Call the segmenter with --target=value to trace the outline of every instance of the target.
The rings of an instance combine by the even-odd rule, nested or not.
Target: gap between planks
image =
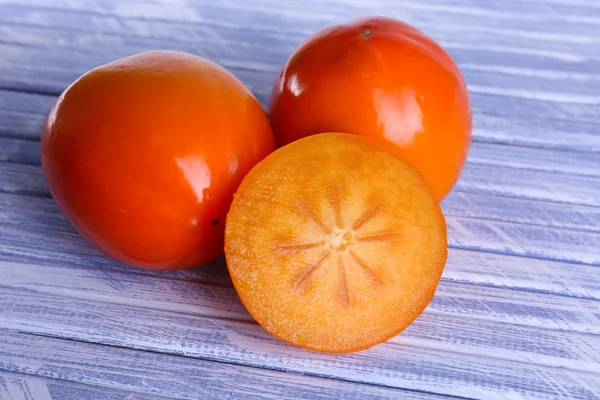
[[[434,38],[440,41],[447,48],[456,50],[465,49],[488,51],[494,50],[505,53],[515,52],[516,54],[552,58],[562,61],[573,62],[584,61],[583,56],[564,52],[573,49],[572,44],[584,47],[579,51],[587,57],[593,48],[588,49],[584,46],[594,46],[593,38],[583,38],[572,43],[567,43],[561,44],[547,40],[538,40],[538,46],[534,48],[512,47],[506,44],[496,46],[488,43],[489,47],[482,48],[472,44],[473,39],[472,32],[486,35],[486,39],[499,41],[503,44],[502,35],[512,32],[505,29],[489,27],[469,27],[468,31],[471,35],[466,37],[463,41],[447,42],[442,39],[447,36],[456,38],[462,31],[467,32],[462,25],[453,25],[445,24],[442,28],[438,25],[420,19],[416,25],[428,34],[435,33]],[[211,42],[211,38],[207,39],[201,33],[202,28],[225,30],[250,29],[254,34],[258,33],[269,36],[276,35],[269,38],[275,42],[288,41],[288,47],[295,47],[302,38],[313,32],[308,30],[297,31],[265,29],[265,26],[254,26],[250,27],[228,23],[224,24],[211,20],[202,19],[199,23],[187,23],[190,29],[201,29],[185,43]],[[55,31],[66,31],[76,33],[92,33],[96,31],[83,24],[73,27],[68,25],[59,27],[53,24],[40,20],[39,14],[43,9],[35,8],[30,11],[38,16],[36,23],[30,23],[26,17],[10,14],[0,25],[0,29],[7,29],[21,27],[27,27],[33,29],[51,29]],[[171,25],[176,22],[152,18],[142,20],[130,17],[121,17],[115,14],[93,15],[96,25],[101,17],[107,20],[114,19],[141,24],[152,24]],[[103,31],[103,35],[144,39],[148,36],[124,31],[133,27],[121,26],[119,30],[115,29],[112,24],[106,23]],[[152,39],[169,41],[173,43],[183,43],[178,37],[164,36],[169,34],[163,29],[153,34]],[[60,14],[59,18],[74,13],[85,15],[74,10],[47,9],[46,14]],[[241,41],[234,42],[238,46],[257,46],[256,42],[248,42],[248,37],[240,37]],[[516,36],[515,43],[522,44],[520,36],[529,33],[525,31],[514,31],[511,36]],[[549,39],[543,33],[528,39]],[[56,20],[57,16],[48,15],[48,21]],[[176,28],[171,26],[171,30],[180,29],[186,25],[180,25]],[[220,37],[218,43],[225,44]],[[508,44],[512,41],[504,39]]]
[[[423,18],[442,25],[449,19],[444,18],[444,14],[452,14],[454,19],[459,19],[462,15],[473,27],[493,25],[492,20],[501,25],[508,18],[513,24],[521,22],[533,32],[537,32],[533,27],[541,25],[550,30],[544,23],[550,21],[556,24],[557,20],[561,22],[567,22],[566,26],[578,24],[588,29],[595,29],[600,19],[587,16],[570,15],[563,13],[550,18],[548,12],[531,15],[522,13],[514,13],[469,7],[460,7],[444,4],[418,4],[411,2],[403,2],[401,6],[395,7],[398,3],[382,2],[373,2],[369,8],[371,12],[402,13],[403,18],[412,20],[421,14],[429,18]],[[338,22],[340,17],[349,18],[364,14],[366,10],[362,3],[346,3],[344,8],[338,3],[331,1],[327,4],[306,2],[302,5],[310,4],[313,8],[291,9],[290,6],[299,6],[290,4],[285,10],[280,8],[275,11],[287,19],[293,18],[318,20],[322,24]],[[169,12],[158,12],[171,3],[163,2],[137,2],[138,6],[118,9],[120,17],[159,18],[163,20],[178,21],[199,22],[193,14],[193,5],[206,7],[213,4],[205,1],[196,1],[180,8],[188,13]],[[97,15],[107,15],[106,6],[116,4],[112,1],[103,1],[104,7],[100,7],[96,4],[88,2],[69,3],[65,2],[53,2],[52,7],[48,7],[46,2],[34,1],[29,1],[29,7],[57,9]],[[242,11],[249,11],[266,14],[274,11],[271,3],[259,5],[252,5],[229,2],[220,6],[222,10],[226,10],[234,16]],[[9,5],[18,5],[10,1],[3,0],[1,3]],[[417,12],[415,16],[406,11],[411,9]],[[486,24],[476,24],[487,19]],[[431,14],[432,9],[437,12]]]
[[[11,400],[33,400],[56,399],[71,399],[120,400],[124,399],[133,400],[185,399],[182,397],[164,396],[160,396],[146,392],[139,392],[112,387],[110,384],[106,385],[82,383],[74,378],[74,380],[63,379],[62,377],[49,378],[45,376],[23,372],[15,373],[0,369],[0,399]],[[19,369],[15,366],[12,366],[10,370]]]
[[[476,139],[472,141],[466,168],[481,165],[536,171],[551,172],[558,175],[600,177],[600,155],[587,153],[548,149],[533,149],[518,145],[504,144],[490,144]],[[4,137],[0,130],[0,162],[41,166],[39,138],[23,138]],[[43,115],[35,115],[41,124],[43,120]]]
[[[468,232],[476,232],[480,226],[491,227],[489,220],[464,219],[452,217],[448,219],[450,245],[460,249],[451,249],[444,277],[454,281],[546,293],[585,298],[598,298],[600,294],[600,281],[589,278],[594,276],[596,267],[583,264],[540,260],[539,258],[521,257],[498,252],[492,253],[481,253],[462,249],[477,244],[479,250],[494,249],[495,236],[482,237]],[[83,258],[73,258],[86,256],[93,258],[96,262],[103,257],[89,245],[69,224],[51,199],[26,197],[17,195],[0,194],[0,205],[8,211],[0,214],[0,235],[3,239],[3,249],[4,257],[23,257],[39,260],[70,260],[77,263],[88,262]],[[548,230],[536,225],[531,226],[516,224],[519,230],[525,232],[531,229],[547,234]],[[572,211],[565,214],[565,218],[574,218],[574,223],[584,223],[584,217]],[[579,236],[583,239],[589,240],[589,235],[581,231],[570,232]],[[556,247],[556,243],[549,242],[545,245],[537,244],[538,248]],[[472,201],[461,206],[477,211]],[[510,224],[494,225],[506,229],[510,229]],[[115,265],[107,259],[99,265]],[[456,193],[450,196],[450,201],[461,193]],[[586,279],[581,279],[581,274],[590,276]],[[484,197],[483,205],[490,204]],[[593,219],[588,219],[586,223],[593,224]],[[50,247],[46,246],[47,241],[54,244]],[[600,218],[600,210],[596,219]],[[467,233],[461,233],[466,228]]]
[[[600,176],[577,174],[554,174],[552,161],[547,163],[549,168],[539,169],[524,168],[512,166],[467,162],[455,187],[457,191],[497,196],[503,198],[513,198],[521,200],[553,202],[559,204],[569,204],[575,206],[585,206],[600,207]],[[36,165],[26,165],[0,161],[0,170],[5,177],[0,183],[0,190],[5,192],[49,197],[47,186],[41,168]],[[595,165],[593,160],[589,166]]]
[[[85,70],[107,61],[107,45],[99,38],[111,38],[114,42],[110,51],[115,54],[112,59],[145,50],[150,46],[168,47],[173,49],[192,51],[192,43],[207,44],[204,49],[208,57],[228,68],[273,74],[277,73],[282,66],[278,63],[272,63],[276,60],[284,61],[296,44],[285,47],[266,50],[258,43],[248,43],[227,39],[198,39],[182,42],[177,40],[128,34],[104,32],[101,37],[90,32],[84,35],[89,38],[86,42],[95,41],[99,42],[99,49],[89,47],[90,43],[78,44],[78,36],[71,30],[63,28],[62,36],[69,45],[63,44],[56,48],[56,35],[44,35],[35,31],[52,30],[57,32],[57,28],[40,26],[27,28],[35,32],[24,31],[20,34],[15,26],[6,35],[12,35],[15,39],[2,41],[5,45],[26,47],[35,50],[45,50],[50,46],[63,53],[76,52],[77,58],[72,55],[68,58],[81,64],[81,57],[86,56],[91,59],[76,70]],[[563,71],[563,79],[559,80],[554,79],[547,83],[547,88],[535,87],[531,88],[513,87],[505,85],[501,87],[493,85],[498,80],[498,70],[503,66],[491,66],[492,72],[488,71],[491,67],[484,64],[475,64],[475,68],[468,68],[473,62],[465,62],[458,54],[454,54],[460,67],[464,63],[467,67],[462,71],[466,77],[470,93],[501,96],[527,100],[540,100],[565,104],[596,105],[600,103],[600,97],[586,86],[576,82],[572,84],[581,86],[579,90],[570,88],[568,92],[556,91],[557,82],[561,82],[569,75]],[[485,47],[461,46],[442,43],[451,50],[489,51],[489,46]],[[233,56],[253,57],[257,60],[246,60],[249,68],[242,63],[231,60]],[[488,75],[488,79],[472,82],[474,73]],[[529,74],[528,79],[521,80],[521,84],[528,85],[535,75]],[[257,63],[261,68],[252,67],[252,63]],[[507,70],[514,72],[515,68],[509,66]],[[595,79],[589,79],[588,84],[595,81]],[[224,46],[228,47],[226,51],[222,50]],[[0,24],[0,31],[4,28]],[[221,56],[216,55],[222,52]]]
[[[595,370],[600,373],[600,319],[594,316],[600,309],[600,302],[573,299],[567,300],[545,295],[530,296],[524,293],[514,293],[442,282],[432,302],[413,327],[388,342],[401,344],[407,337],[414,345],[449,341],[454,344],[460,343],[476,354],[488,354],[496,347],[504,350],[504,357],[496,357],[522,362],[531,362],[531,355],[536,355],[537,364],[549,366],[560,366],[581,371]],[[216,288],[206,283],[179,281],[149,274],[136,276],[125,271],[110,271],[77,267],[62,267],[0,262],[0,270],[5,278],[0,286],[13,290],[19,289],[46,295],[50,298],[69,298],[100,303],[117,304],[142,310],[170,312],[197,318],[216,318],[234,323],[257,325],[239,300],[233,287]],[[489,331],[502,338],[488,343],[476,338],[476,333]],[[562,348],[563,358],[554,354],[551,349]],[[447,329],[436,333],[436,326],[443,326]],[[519,311],[520,315],[510,312],[511,307]],[[39,281],[31,281],[30,276],[37,276]],[[454,351],[451,346],[446,351]]]
[[[145,394],[157,394],[171,398],[204,398],[217,399],[249,396],[253,399],[275,399],[310,398],[323,399],[336,397],[358,399],[365,396],[377,399],[391,399],[401,391],[378,386],[280,371],[272,368],[260,368],[219,361],[211,361],[187,357],[177,354],[167,354],[150,350],[142,351],[114,345],[105,345],[41,335],[5,331],[5,340],[0,340],[26,357],[20,357],[10,354],[6,357],[11,363],[5,365],[6,370],[33,372],[42,377],[65,379],[86,384],[107,386],[106,376],[116,377],[108,384],[119,389]],[[403,396],[413,400],[427,398],[418,392],[402,390]],[[94,361],[94,368],[89,368],[88,362],[82,363],[81,358]],[[0,359],[0,368],[4,365]]]
[[[170,312],[150,313],[145,310],[112,304],[110,308],[90,301],[82,303],[76,299],[67,299],[37,294],[34,299],[22,291],[18,295],[5,290],[0,295],[9,300],[6,312],[10,315],[10,328],[37,334],[103,344],[121,346],[204,359],[261,367],[272,368],[338,379],[342,378],[371,384],[454,395],[459,395],[468,389],[483,390],[497,394],[506,390],[510,380],[527,376],[536,390],[554,391],[553,386],[534,377],[540,374],[554,376],[555,381],[565,387],[585,389],[589,395],[597,394],[600,387],[597,374],[568,370],[563,365],[552,367],[533,364],[525,359],[520,362],[505,359],[501,360],[486,357],[485,350],[477,355],[463,354],[458,358],[456,353],[425,348],[416,349],[401,344],[387,343],[361,353],[339,356],[317,354],[292,347],[270,336],[257,325],[238,326],[235,322],[211,319],[191,318]],[[454,375],[464,382],[448,384],[438,380],[440,370],[451,366]],[[485,378],[472,376],[467,369],[486,367]],[[439,330],[439,322],[435,321],[427,331],[432,333]],[[417,365],[428,365],[434,370],[412,370]],[[596,347],[590,342],[586,347],[592,349]],[[460,329],[461,324],[457,322],[453,328]],[[134,314],[142,323],[131,319]],[[450,348],[464,344],[454,343]],[[19,304],[15,310],[11,304]]]

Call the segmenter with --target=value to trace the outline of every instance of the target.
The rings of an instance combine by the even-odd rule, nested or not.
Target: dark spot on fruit
[[[213,219],[215,220],[212,220],[212,225],[214,226],[218,225],[219,221],[217,219]]]

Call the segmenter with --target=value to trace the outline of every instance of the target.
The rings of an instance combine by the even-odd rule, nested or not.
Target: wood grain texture
[[[0,347],[0,398],[161,398],[440,398],[499,399],[600,398],[600,75],[600,4],[581,0],[487,0],[376,0],[309,0],[275,5],[274,0],[178,0],[0,0]],[[255,323],[237,298],[222,258],[198,268],[181,271],[142,271],[108,260],[72,229],[50,197],[39,164],[39,136],[44,117],[57,95],[78,76],[94,66],[137,52],[160,48],[189,51],[218,61],[240,78],[266,107],[272,82],[289,53],[307,36],[323,26],[366,15],[381,14],[411,22],[444,46],[460,66],[468,83],[474,118],[474,143],[462,178],[442,206],[447,217],[450,248],[448,262],[434,299],[420,318],[402,334],[371,350],[345,356],[330,356],[296,349],[270,336]]]
[[[235,3],[191,2],[186,14],[167,12],[175,9],[169,4],[125,5],[116,1],[94,2],[95,12],[83,2],[77,5],[72,3],[68,9],[58,5],[35,7],[21,3],[4,4],[7,13],[0,18],[8,38],[15,38],[17,42],[28,39],[15,34],[12,30],[24,26],[41,29],[65,30],[75,30],[85,38],[85,33],[101,30],[105,34],[144,40],[150,37],[158,44],[160,40],[183,43],[202,43],[217,39],[222,43],[231,40],[235,46],[248,46],[260,42],[277,44],[280,51],[276,53],[285,57],[283,51],[288,51],[306,36],[327,24],[338,23],[363,15],[367,8],[363,3],[357,11],[330,16],[323,13],[323,3],[316,4],[320,15],[300,13],[291,17],[303,22],[285,26],[281,19],[273,18],[273,14],[289,11],[295,5],[277,9],[257,9],[254,3]],[[382,15],[390,15],[414,24],[447,48],[460,63],[465,65],[465,72],[483,72],[478,68],[470,68],[473,61],[478,61],[477,65],[490,66],[481,55],[487,53],[500,53],[518,55],[534,59],[545,58],[561,67],[570,69],[563,82],[558,82],[558,89],[563,88],[569,89],[565,84],[572,78],[577,82],[579,76],[572,70],[588,58],[598,56],[597,39],[591,37],[506,28],[505,21],[502,27],[485,25],[462,25],[439,14],[432,16],[438,21],[431,21],[431,16],[418,15],[413,18],[403,16],[406,5],[399,10],[387,11]],[[504,57],[501,61],[504,65],[521,61],[518,57]],[[328,2],[330,7],[348,10],[346,3]],[[462,62],[461,55],[470,55],[469,50],[480,57],[468,57],[469,62]],[[57,18],[64,20],[64,25],[58,26],[51,21]],[[565,91],[573,93],[573,98],[581,96],[574,88]],[[261,25],[251,25],[254,20],[269,22]],[[538,87],[535,79],[527,85],[532,88]],[[61,47],[69,47],[77,44],[62,43]],[[477,45],[483,39],[488,46]],[[588,87],[583,93],[594,94]],[[244,31],[253,33],[253,36],[243,35]],[[373,13],[374,9],[372,4],[368,9]],[[548,71],[546,63],[542,71]],[[165,11],[160,16],[155,13]],[[279,60],[264,59],[271,62]]]
[[[5,331],[0,337],[0,369],[38,375],[44,377],[78,382],[102,387],[103,392],[106,387],[137,392],[131,398],[152,399],[156,396],[186,399],[319,399],[341,398],[356,400],[366,398],[380,399],[405,398],[412,400],[438,397],[430,394],[426,395],[414,392],[304,376],[265,369],[252,368],[191,358],[64,340],[47,337],[14,333]],[[78,400],[86,397],[70,397]]]
[[[455,190],[442,202],[442,208],[446,216],[465,217],[490,221],[509,222],[542,227],[563,228],[580,231],[600,232],[600,208],[521,199],[457,191]],[[0,212],[0,222],[28,226],[37,226],[44,229],[72,229],[62,215],[52,198],[44,197],[33,197],[0,192],[0,205],[3,207]]]
[[[502,254],[485,253],[455,249],[450,249],[447,264],[442,277],[443,280],[501,288],[515,289],[538,293],[547,293],[570,297],[600,300],[600,272],[597,267],[576,264],[509,256]]]
[[[0,137],[0,162],[5,162],[29,165],[40,165],[40,146],[38,142],[15,139],[9,139]]]
[[[534,200],[530,199],[524,199],[467,192],[462,192],[454,189],[441,204],[443,210],[446,215],[459,216],[493,221],[510,222],[514,223],[589,231],[600,232],[600,207],[583,206]]]
[[[282,13],[286,9],[235,3],[215,4],[206,2],[186,4],[179,13],[165,3],[138,3],[134,6],[111,1],[78,3],[58,2],[44,8],[4,4],[8,16],[18,16],[4,31],[8,40],[3,49],[9,68],[2,74],[8,82],[25,84],[19,89],[42,90],[49,85],[54,85],[56,94],[80,74],[94,66],[136,52],[160,47],[190,51],[212,58],[229,68],[253,89],[262,103],[266,104],[271,85],[279,67],[297,44],[315,29],[333,21],[331,17],[321,21],[308,11],[294,16],[294,24],[281,26],[283,22],[273,14]],[[476,46],[470,23],[464,39],[470,45],[441,42],[464,69],[473,102],[473,109],[479,115],[475,120],[475,137],[481,140],[593,151],[600,151],[600,139],[588,130],[598,133],[598,90],[600,82],[592,72],[598,68],[598,62],[579,46],[570,46],[572,51],[581,51],[580,55],[539,51],[489,44]],[[414,18],[417,26],[443,27],[444,18],[428,23],[419,11]],[[47,60],[46,68],[30,71],[20,68],[24,57],[28,57],[27,65],[32,68],[39,57]],[[508,31],[503,25],[493,34],[483,32],[488,42],[498,36],[498,31]],[[394,14],[388,10],[385,14],[409,20],[402,15],[403,6]],[[456,28],[439,34],[447,37],[457,37]],[[53,22],[58,19],[65,22],[59,30]],[[44,32],[43,24],[53,28],[52,33]],[[569,121],[569,125],[563,127],[556,121]],[[359,16],[365,8],[358,8],[353,12]],[[257,24],[252,21],[268,21],[277,23]],[[322,11],[327,5],[312,4]],[[338,15],[336,22],[349,18]],[[304,27],[300,32],[292,31],[299,26]],[[509,62],[520,62],[516,65],[505,65]],[[589,66],[577,69],[580,64]],[[37,4],[48,4],[41,0]]]
[[[184,313],[161,312],[111,303],[110,308],[104,303],[65,297],[4,288],[0,293],[0,299],[6,306],[0,318],[0,326],[33,334],[73,339],[81,341],[128,347],[195,358],[269,368],[305,374],[457,396],[466,393],[471,393],[487,398],[504,398],[513,394],[540,398],[563,395],[584,399],[600,395],[600,381],[596,372],[582,372],[566,367],[575,363],[556,364],[556,356],[540,362],[541,356],[533,357],[535,363],[510,360],[510,352],[495,351],[491,357],[457,338],[456,342],[440,340],[440,327],[435,321],[428,327],[418,321],[410,327],[412,333],[421,328],[423,336],[433,335],[432,345],[424,338],[401,337],[398,343],[387,343],[360,353],[338,356],[313,353],[290,346],[270,336],[257,325],[236,321],[192,316]],[[597,349],[598,336],[573,337],[573,348]],[[465,321],[456,321],[447,331],[453,332]],[[502,340],[504,335],[489,337],[491,343]],[[447,374],[451,381],[439,380],[439,374]],[[509,341],[513,341],[520,329],[516,329]],[[592,364],[597,362],[596,355],[591,355]],[[490,333],[484,325],[481,332]]]
[[[528,225],[479,220],[460,217],[446,216],[449,247],[523,256],[551,260],[579,263],[600,266],[600,255],[597,251],[600,247],[600,234],[593,232],[586,232],[563,229],[557,229]]]
[[[490,194],[545,201],[551,201],[572,204],[600,206],[600,177],[567,175],[543,171],[537,171],[504,167],[498,167],[490,165],[479,165],[467,163],[455,188],[462,191]]]
[[[600,155],[594,153],[576,152],[560,150],[513,146],[474,141],[471,146],[468,159],[469,165],[487,165],[549,172],[561,174],[600,177]],[[0,127],[0,138],[2,146],[0,148],[0,161],[39,165],[39,145],[35,144],[39,139],[43,122],[45,115],[55,98],[25,93],[0,91],[5,104],[0,105],[0,121],[4,121],[4,128]],[[34,115],[30,102],[34,97],[40,106]],[[9,109],[1,109],[2,106]]]
[[[600,207],[600,176],[591,176],[564,174],[559,174],[545,170],[539,170],[516,168],[502,166],[478,164],[468,162],[465,167],[455,189],[460,191],[503,196],[521,199],[538,200],[577,205]],[[18,165],[6,162],[0,162],[0,174],[7,177],[0,182],[0,191],[15,193],[25,193],[38,196],[49,196],[42,170],[36,169],[34,165]],[[21,157],[24,164],[35,160],[36,154],[17,156],[7,148],[5,158],[12,158]],[[578,153],[572,153],[575,160]],[[13,146],[19,146],[18,142]],[[23,181],[23,187],[19,187]],[[24,149],[32,148],[28,146]]]
[[[583,21],[587,16],[583,13],[573,13],[574,9],[566,6],[559,12],[545,7],[542,19],[539,6],[528,7],[539,15],[524,14],[522,8],[528,8],[514,3],[510,5],[487,2],[483,5],[470,4],[466,7],[455,2],[448,4],[432,1],[418,4],[408,1],[380,1],[367,5],[359,1],[346,1],[342,3],[333,1],[309,1],[274,9],[271,1],[256,1],[249,3],[231,1],[214,4],[208,1],[190,1],[179,3],[177,9],[167,7],[173,4],[167,1],[130,1],[126,4],[106,0],[101,2],[85,1],[70,3],[66,1],[48,3],[40,0],[15,2],[3,0],[4,4],[35,6],[36,11],[42,8],[84,13],[102,16],[108,15],[123,18],[152,19],[156,20],[220,24],[227,26],[241,25],[230,23],[239,14],[241,22],[249,21],[248,16],[261,16],[263,21],[273,14],[279,15],[281,19],[272,19],[264,26],[257,26],[257,30],[272,30],[282,33],[307,33],[324,25],[359,16],[370,10],[371,14],[388,13],[412,23],[420,22],[428,27],[437,28],[443,35],[435,40],[457,41],[455,37],[465,33],[465,22],[475,32],[493,32],[484,39],[494,43],[506,38],[506,44],[513,47],[524,46],[519,39],[526,38],[533,42],[549,42],[555,45],[574,43],[582,45],[582,51],[589,50],[593,56],[599,50],[592,45],[598,41],[593,35],[597,29],[593,22]],[[209,20],[218,11],[229,11],[229,15],[223,15],[217,20]],[[466,44],[473,44],[473,34],[466,36]],[[557,47],[566,52],[577,52],[571,47]],[[305,22],[286,26],[284,21]],[[555,29],[558,21],[564,30],[559,32]]]
[[[297,43],[278,56],[271,50],[266,50],[257,43],[239,48],[239,44],[219,41],[212,43],[200,43],[196,45],[174,42],[162,43],[145,39],[128,40],[122,36],[109,37],[104,41],[95,34],[87,34],[89,39],[82,39],[80,33],[69,31],[35,32],[36,28],[26,27],[15,33],[20,40],[37,40],[41,43],[4,43],[0,45],[6,58],[3,68],[3,86],[8,88],[46,92],[57,95],[77,77],[92,67],[138,52],[159,48],[187,51],[208,57],[228,68],[252,89],[263,105],[267,103],[270,89],[280,66]],[[539,83],[536,90],[524,88],[521,81],[506,78],[504,84],[514,84],[518,87],[494,90],[483,85],[498,81],[498,73],[492,68],[491,72],[464,73],[468,82],[474,110],[482,115],[475,121],[475,135],[477,139],[481,128],[486,129],[492,128],[495,116],[509,118],[511,122],[543,127],[553,125],[545,117],[552,120],[561,119],[571,121],[570,132],[585,131],[588,122],[597,125],[597,101],[590,95],[579,95],[557,92],[555,80],[547,79]],[[227,52],[233,52],[237,49],[241,54],[236,57],[232,55],[226,58],[218,49],[227,46]],[[35,67],[34,58],[48,59],[48,68]],[[90,41],[96,50],[83,52],[83,46]],[[281,58],[277,64],[264,64],[264,59]],[[26,69],[18,68],[24,57],[31,66]],[[245,65],[236,61],[240,56],[247,60]],[[524,115],[522,109],[530,110],[533,115]],[[530,82],[532,77],[522,77],[522,81]],[[64,59],[70,59],[71,63],[65,64]],[[69,43],[69,48],[59,43]],[[47,47],[53,48],[52,52],[48,53]],[[220,59],[214,54],[221,54]],[[503,102],[503,107],[496,106]]]
[[[486,354],[495,349],[506,358],[525,362],[535,358],[541,363],[552,366],[560,365],[577,370],[600,370],[594,363],[600,359],[600,348],[596,348],[600,343],[600,320],[594,316],[600,306],[597,302],[574,300],[544,295],[532,295],[528,293],[481,288],[473,289],[467,286],[443,282],[434,300],[416,325],[391,342],[401,340],[406,337],[419,341],[459,342],[465,351],[469,348],[476,354]],[[202,317],[254,322],[244,308],[231,286],[215,286],[210,282],[169,279],[153,275],[132,274],[127,271],[109,271],[95,268],[51,267],[20,263],[1,262],[0,268],[3,278],[2,287],[27,290],[47,294],[173,312]],[[493,331],[496,335],[492,341],[483,340],[476,332]],[[423,330],[423,324],[433,332],[436,323],[445,328],[434,335]],[[536,336],[535,330],[540,327],[551,328],[540,336]],[[546,304],[552,309],[544,313],[540,312],[541,304]],[[32,282],[30,276],[37,276],[40,280]],[[520,315],[515,315],[512,309],[520,309]],[[582,335],[578,333],[592,334],[596,336]]]
[[[51,199],[26,197],[17,195],[0,194],[0,206],[5,208],[0,214],[0,234],[0,258],[9,261],[27,260],[38,263],[68,265],[72,263],[79,265],[107,267],[138,271],[123,266],[106,258],[88,244],[79,234],[75,233]],[[480,253],[451,247],[443,279],[459,282],[585,298],[600,299],[600,276],[597,267],[573,263],[555,262],[519,257],[514,257],[503,254]],[[448,218],[451,233],[450,242],[465,246],[469,243],[482,247],[487,242],[490,248],[506,242],[506,238],[495,242],[498,233],[492,230],[492,234],[481,235],[474,230],[470,233],[464,233],[464,221]],[[177,271],[164,273],[170,276],[179,276],[186,278],[196,279],[195,272]],[[516,225],[519,227],[547,233],[545,228]],[[503,229],[486,221],[481,222],[496,229]],[[581,237],[589,238],[588,232],[580,232]],[[466,229],[476,229],[478,220],[469,220],[476,223],[475,228],[470,228],[468,224]],[[545,248],[544,243],[536,245],[541,249]],[[206,267],[197,270],[210,270],[210,264]],[[520,243],[515,249],[524,249]],[[527,245],[527,241],[523,241],[523,246]],[[545,247],[553,247],[552,243]]]
[[[518,255],[560,261],[574,262],[590,265],[600,265],[600,233],[553,228],[452,216],[448,215],[447,220],[450,246],[458,248]],[[0,173],[4,178],[0,183],[0,192],[48,198],[49,194],[41,169],[35,166],[0,163]],[[553,176],[552,182],[538,181],[538,187],[524,188],[518,185],[514,179],[521,171],[532,172],[527,170],[517,170],[511,176],[504,167],[487,175],[499,180],[504,177],[506,186],[525,193],[525,196],[543,193],[553,193],[565,199],[573,199],[575,191],[570,192],[560,191],[560,182],[566,186],[563,190],[574,187],[578,177],[571,176],[561,182],[562,176]],[[600,178],[581,177],[578,197],[594,202],[600,201]],[[471,182],[464,176],[472,176],[472,180],[477,180],[480,175],[472,174],[466,169],[457,187],[476,186],[461,182]],[[599,183],[598,187],[590,187],[589,179],[598,179]],[[497,192],[506,194],[499,185]],[[598,191],[598,198],[593,198]],[[549,189],[550,184],[555,185]]]
[[[11,400],[39,400],[62,399],[83,399],[106,400],[156,400],[167,399],[167,397],[152,395],[148,393],[141,394],[128,391],[115,389],[110,387],[102,387],[57,379],[42,378],[42,377],[24,374],[0,371],[0,399]],[[1,338],[0,342],[4,342]]]

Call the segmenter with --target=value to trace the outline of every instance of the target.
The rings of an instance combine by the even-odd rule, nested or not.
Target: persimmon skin
[[[383,17],[366,17],[343,24],[331,26],[318,31],[301,43],[283,67],[273,87],[269,107],[269,116],[277,145],[282,146],[305,136],[332,131],[356,134],[392,144],[408,162],[417,168],[430,184],[439,202],[449,193],[460,176],[470,148],[472,124],[471,108],[466,85],[459,69],[448,53],[434,41],[417,29],[403,22]]]
[[[235,190],[248,171],[275,148],[274,140],[266,114],[247,87],[221,66],[195,55],[172,51],[154,51],[135,55],[95,68],[82,76],[63,92],[48,114],[41,136],[42,167],[51,193],[64,214],[76,229],[95,246],[111,258],[134,267],[146,269],[180,269],[199,265],[221,255],[223,248],[225,218]]]
[[[366,349],[391,338],[411,324],[423,311],[434,295],[447,258],[447,240],[445,220],[439,205],[428,185],[416,170],[388,146],[360,136],[336,133],[323,133],[298,140],[275,151],[252,169],[239,187],[227,217],[225,240],[225,256],[232,281],[243,304],[261,326],[281,340],[310,350],[328,353],[348,353]]]

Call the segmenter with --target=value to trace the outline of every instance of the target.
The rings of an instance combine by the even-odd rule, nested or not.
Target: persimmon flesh
[[[433,297],[447,258],[446,224],[439,204],[420,174],[384,144],[354,134],[324,133],[305,138],[278,149],[251,170],[238,189],[227,217],[225,239],[225,255],[234,286],[249,312],[268,332],[289,343],[319,352],[342,353],[365,349],[393,337],[412,323],[422,312]]]
[[[471,143],[471,109],[466,85],[460,70],[449,54],[436,42],[414,27],[395,19],[379,17],[368,17],[324,28],[315,33],[300,44],[284,65],[273,87],[269,108],[271,125],[279,147],[306,136],[330,131],[352,133],[389,143],[426,178],[439,202],[450,192],[462,172]]]

